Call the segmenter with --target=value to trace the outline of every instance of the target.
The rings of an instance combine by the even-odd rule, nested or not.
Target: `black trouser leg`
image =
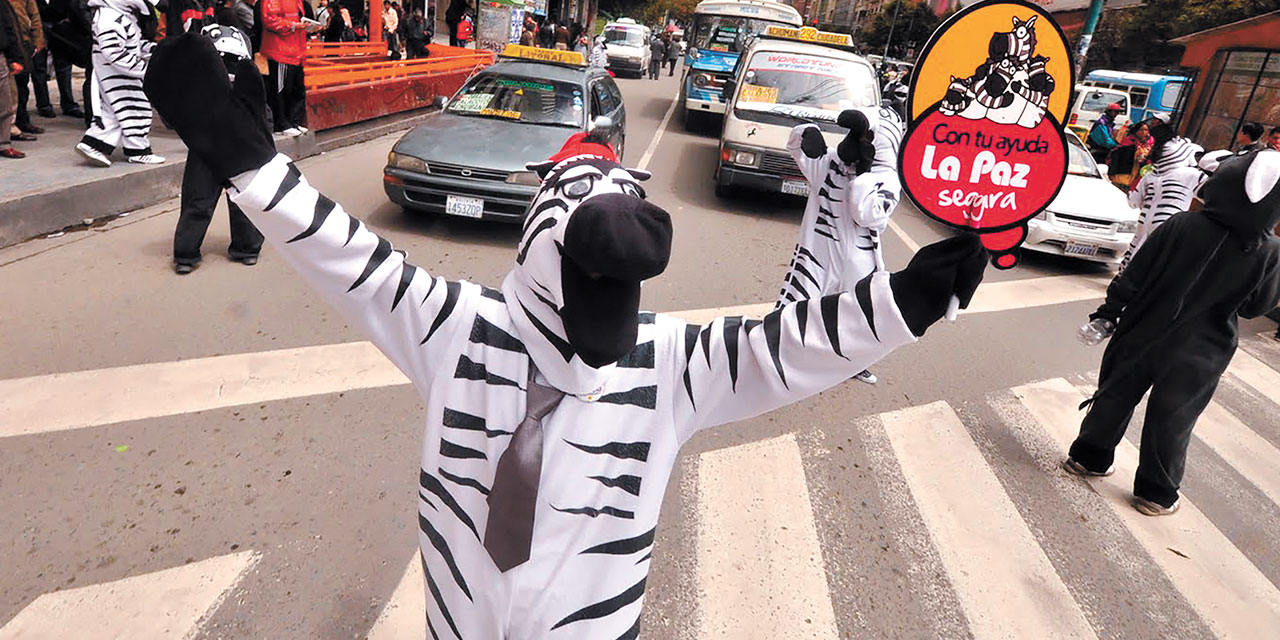
[[[272,118],[273,130],[278,133],[293,126],[288,123],[281,104],[280,92],[282,65],[274,60],[268,60],[268,75],[266,85],[266,92],[267,102]]]
[[[449,40],[450,46],[456,47],[463,46],[457,36],[457,33],[459,22],[447,22],[447,26],[449,30]]]
[[[217,201],[222,192],[222,188],[206,165],[195,156],[189,156],[186,163],[181,190],[179,217],[174,236],[174,263],[196,265],[201,259],[201,246],[214,212]]]
[[[92,67],[86,68],[85,78],[82,84],[81,90],[82,94],[83,108],[85,114],[84,119],[86,127],[91,125],[93,118],[94,109],[91,92],[92,88],[92,79],[94,71]]]
[[[1187,452],[1195,423],[1212,398],[1221,374],[1171,363],[1153,384],[1143,428],[1138,468],[1135,476],[1134,494],[1169,508],[1178,498],[1178,492],[1184,472]]]
[[[31,78],[31,72],[24,71],[23,73],[15,74],[13,77],[17,87],[15,124],[20,129],[24,129],[29,127],[31,123],[27,105],[30,94],[29,82]]]
[[[305,127],[307,123],[305,83],[303,66],[298,65],[286,65],[284,86],[285,106],[292,127]]]
[[[72,77],[73,70],[70,62],[57,55],[53,55],[54,76],[57,84],[60,100],[60,106],[63,112],[74,111],[80,107],[74,97]]]
[[[231,242],[227,254],[234,259],[239,259],[257,256],[260,252],[263,242],[263,236],[239,207],[233,202],[228,194],[227,200],[230,222]]]
[[[1079,435],[1072,444],[1069,451],[1071,457],[1091,471],[1100,472],[1106,471],[1113,464],[1115,447],[1119,445],[1129,424],[1135,407],[1152,384],[1146,364],[1126,361],[1117,363],[1114,354],[1107,354],[1104,359],[1099,382],[1099,392],[1082,422]],[[1117,367],[1122,377],[1116,379]]]
[[[47,111],[52,109],[48,85],[48,61],[49,55],[48,51],[43,51],[33,58],[32,71],[33,90],[35,97],[35,103],[38,111]]]

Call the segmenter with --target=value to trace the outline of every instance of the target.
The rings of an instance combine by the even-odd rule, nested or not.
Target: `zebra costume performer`
[[[1129,193],[1129,205],[1140,210],[1141,216],[1139,228],[1123,258],[1119,270],[1124,271],[1133,256],[1152,233],[1174,214],[1188,210],[1206,175],[1198,166],[1196,154],[1204,149],[1182,137],[1175,137],[1164,143],[1152,164],[1152,170],[1139,181]]]
[[[786,147],[810,185],[808,201],[791,262],[775,306],[849,290],[873,271],[884,271],[881,236],[902,194],[897,169],[898,152],[903,134],[902,122],[893,108],[880,107],[843,111],[838,119],[838,125],[848,130],[845,139],[835,148],[828,148],[818,124],[805,124],[792,128]],[[865,369],[856,376],[860,381],[875,384],[877,377]]]
[[[724,317],[704,326],[638,310],[641,281],[664,271],[670,254],[671,228],[668,213],[644,200],[642,172],[622,168],[606,145],[577,133],[551,161],[532,167],[544,180],[528,216],[513,268],[499,290],[430,275],[331,200],[316,192],[286,158],[276,154],[259,116],[264,88],[251,62],[240,65],[233,89],[209,40],[185,35],[160,45],[145,84],[156,107],[198,157],[233,184],[234,199],[301,276],[368,336],[411,379],[426,405],[418,511],[429,632],[433,638],[636,638],[655,531],[663,494],[681,445],[700,429],[757,415],[826,389],[918,335],[942,316],[952,293],[968,301],[981,278],[986,256],[976,238],[956,238],[923,249],[903,272],[871,274],[847,292],[783,307],[760,320]]]
[[[141,20],[150,18],[157,9],[163,11],[164,0],[89,0],[88,5],[93,12],[92,89],[94,95],[91,125],[75,148],[89,160],[102,166],[111,166],[110,156],[119,145],[128,160],[133,163],[156,164],[164,162],[164,158],[153,154],[149,140],[149,133],[152,122],[152,108],[143,90],[143,79],[154,43],[143,39]]]

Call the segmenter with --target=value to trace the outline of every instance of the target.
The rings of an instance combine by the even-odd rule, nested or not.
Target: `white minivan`
[[[809,187],[798,166],[786,149],[789,133],[796,125],[812,122],[820,127],[830,146],[838,145],[847,132],[836,125],[837,116],[846,109],[861,107],[877,107],[880,103],[879,89],[870,62],[852,52],[849,35],[823,33],[811,28],[793,29],[770,27],[764,34],[756,38],[739,60],[732,80],[726,87],[727,104],[721,139],[715,191],[719,197],[741,188],[807,196]]]
[[[648,71],[651,55],[649,42],[651,30],[630,18],[621,18],[606,25],[602,33],[605,39],[606,52],[608,57],[609,69],[617,73],[632,73],[639,77]]]

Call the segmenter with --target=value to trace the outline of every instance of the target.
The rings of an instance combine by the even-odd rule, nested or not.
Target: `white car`
[[[1120,262],[1137,229],[1140,216],[1139,211],[1129,206],[1126,194],[1107,179],[1105,165],[1097,165],[1079,140],[1069,135],[1067,141],[1069,164],[1065,184],[1046,209],[1028,222],[1028,237],[1023,245],[1029,250],[1086,259],[1091,261],[1114,264]]]

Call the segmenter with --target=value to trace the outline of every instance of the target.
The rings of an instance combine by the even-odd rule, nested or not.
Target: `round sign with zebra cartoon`
[[[1069,154],[1063,128],[1075,79],[1072,60],[1064,34],[1048,13],[1036,5],[1018,0],[998,0],[971,5],[950,18],[931,36],[913,71],[908,102],[909,127],[899,160],[904,189],[915,204],[928,215],[948,225],[978,232],[998,268],[1009,269],[1018,263],[1017,249],[1027,236],[1027,221],[1045,209],[1057,194],[1066,178]]]

